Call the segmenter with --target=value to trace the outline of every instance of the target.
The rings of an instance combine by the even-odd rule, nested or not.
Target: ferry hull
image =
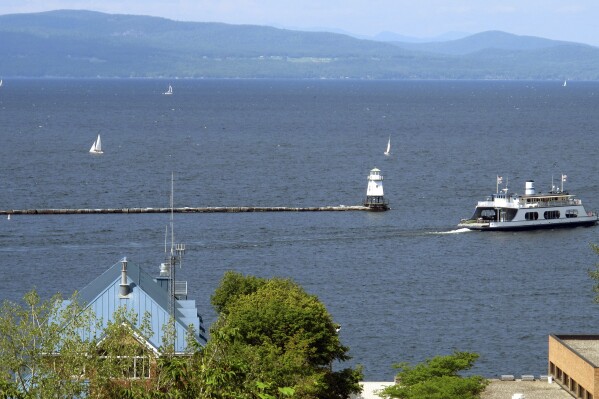
[[[476,222],[472,223],[467,222],[458,224],[458,227],[463,228],[467,228],[471,230],[486,231],[516,231],[531,230],[546,229],[569,228],[579,227],[581,226],[590,227],[596,225],[598,220],[597,217],[590,217],[583,220],[569,221],[554,220],[529,222],[492,222],[480,223]]]

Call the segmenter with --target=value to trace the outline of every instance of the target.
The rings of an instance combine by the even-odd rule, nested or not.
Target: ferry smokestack
[[[525,195],[535,195],[536,193],[533,180],[527,180],[525,184]]]

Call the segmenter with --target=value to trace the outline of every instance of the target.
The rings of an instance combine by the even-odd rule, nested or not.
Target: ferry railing
[[[523,203],[524,207],[528,208],[541,207],[564,206],[573,206],[582,205],[581,199],[571,199],[569,200],[547,201],[539,201],[527,203]]]

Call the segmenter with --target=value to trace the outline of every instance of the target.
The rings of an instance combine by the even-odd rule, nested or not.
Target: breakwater
[[[330,211],[379,211],[388,209],[375,209],[365,206],[348,206],[340,205],[338,206],[302,207],[255,207],[251,206],[233,207],[188,207],[166,208],[123,208],[87,209],[29,209],[7,210],[0,210],[0,215],[56,215],[79,214],[130,214],[153,213],[192,213],[232,213],[255,212],[307,212]]]

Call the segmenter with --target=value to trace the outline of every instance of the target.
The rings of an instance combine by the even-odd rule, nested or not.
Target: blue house
[[[207,342],[202,318],[198,311],[195,300],[187,300],[187,284],[183,281],[175,281],[175,289],[168,290],[171,281],[168,265],[162,264],[159,277],[154,278],[137,265],[129,262],[125,258],[112,266],[85,287],[79,293],[79,300],[87,309],[91,309],[96,320],[100,321],[99,326],[82,332],[83,336],[103,339],[103,331],[113,319],[116,311],[123,308],[137,315],[137,325],[130,325],[134,330],[138,327],[145,314],[149,316],[152,334],[141,343],[151,349],[156,355],[160,355],[160,350],[165,332],[165,327],[170,321],[174,321],[174,348],[175,354],[184,354],[189,346],[187,339],[192,337],[202,346]],[[69,303],[65,300],[63,306]],[[193,331],[191,337],[188,331]]]

